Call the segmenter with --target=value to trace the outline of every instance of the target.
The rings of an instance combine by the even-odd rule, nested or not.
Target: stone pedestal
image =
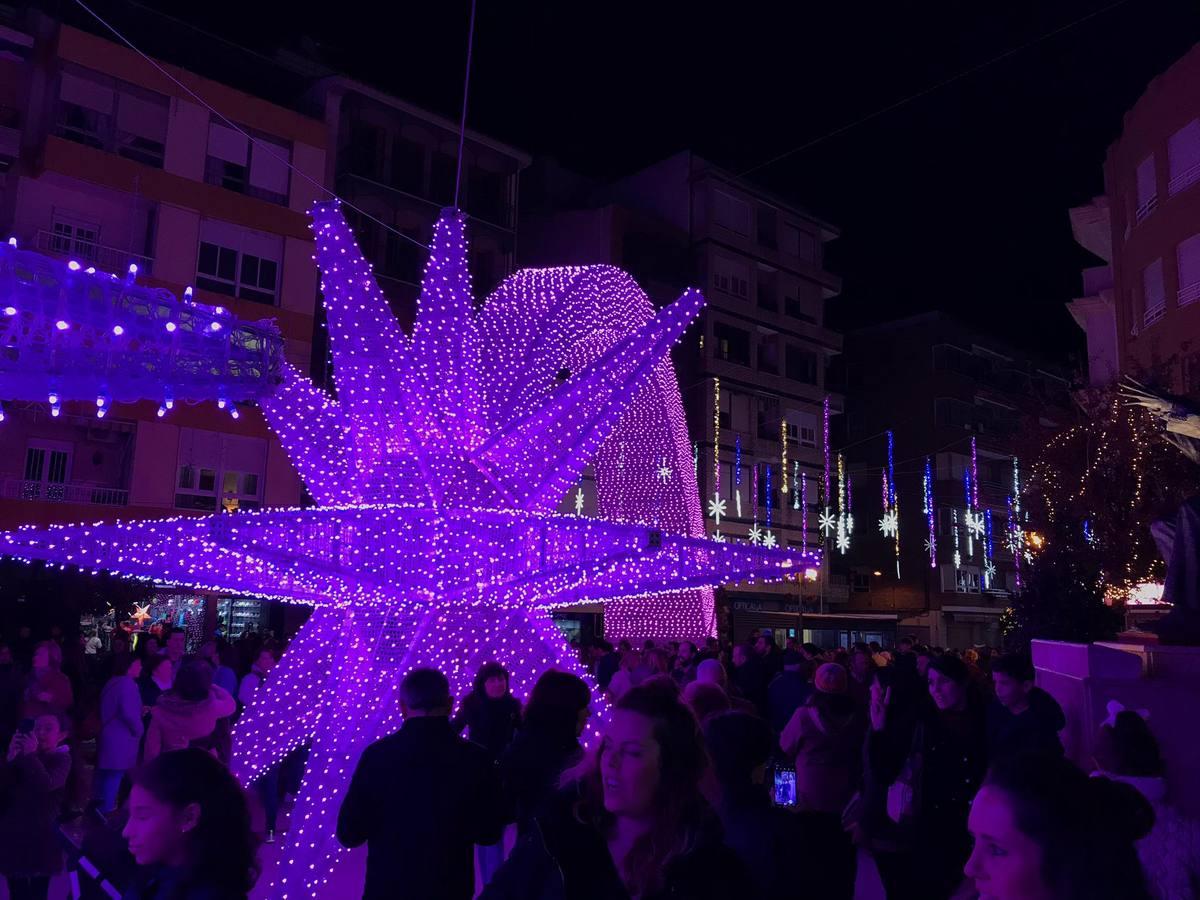
[[[1150,709],[1149,724],[1160,743],[1167,766],[1167,775],[1174,801],[1188,814],[1200,818],[1200,682],[1200,647],[1185,647],[1136,642],[1081,644],[1036,640],[1032,646],[1037,684],[1057,698],[1067,716],[1067,725],[1061,735],[1068,756],[1090,772],[1094,767],[1093,748],[1097,732],[1106,715],[1106,703],[1115,699],[1130,709]]]

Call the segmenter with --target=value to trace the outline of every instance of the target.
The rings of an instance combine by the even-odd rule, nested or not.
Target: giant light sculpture
[[[260,404],[318,505],[312,508],[11,532],[0,536],[0,549],[8,555],[309,604],[315,609],[235,730],[234,770],[247,783],[302,744],[311,743],[308,768],[274,885],[276,897],[316,895],[342,851],[333,835],[340,798],[363,746],[398,727],[397,681],[411,667],[430,664],[445,672],[460,695],[482,660],[505,661],[520,693],[546,668],[579,669],[548,613],[555,606],[603,600],[616,633],[700,635],[712,632],[712,586],[718,582],[785,577],[820,563],[817,555],[706,540],[679,395],[668,351],[701,308],[703,298],[692,290],[658,313],[627,274],[608,266],[524,270],[508,278],[478,310],[473,306],[462,215],[448,209],[436,224],[413,333],[406,336],[392,315],[336,204],[318,204],[313,216],[338,394],[335,401],[285,365],[281,387]],[[562,498],[594,461],[601,519],[555,513]]]

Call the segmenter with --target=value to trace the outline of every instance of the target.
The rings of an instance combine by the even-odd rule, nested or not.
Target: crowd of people
[[[274,817],[282,794],[299,789],[295,766],[282,766],[260,779],[250,800],[227,769],[233,723],[268,674],[281,648],[252,632],[231,643],[214,637],[188,655],[185,632],[164,627],[134,636],[114,631],[106,653],[94,633],[69,642],[58,627],[38,641],[29,627],[20,627],[8,642],[0,642],[0,744],[6,752],[0,767],[0,869],[12,900],[47,898],[51,879],[62,871],[71,846],[63,830],[75,822],[77,835],[123,834],[117,853],[101,846],[106,868],[97,877],[114,877],[127,897],[150,900],[245,897],[255,878],[257,842],[273,840]],[[251,830],[252,809],[262,822],[256,836]]]
[[[525,702],[514,696],[503,660],[482,665],[467,696],[454,698],[445,675],[429,668],[409,671],[399,687],[403,727],[364,749],[341,805],[335,835],[345,847],[367,846],[365,897],[460,898],[636,898],[853,897],[863,861],[870,859],[889,898],[1020,900],[1172,900],[1200,895],[1200,828],[1170,804],[1158,742],[1143,714],[1114,705],[1096,740],[1095,771],[1087,773],[1065,758],[1059,736],[1066,719],[1052,696],[1036,687],[1029,657],[982,648],[942,651],[903,637],[892,650],[865,643],[829,650],[791,640],[781,649],[768,631],[736,644],[596,642],[580,654],[589,677],[551,669],[538,678]],[[258,875],[260,844],[273,839],[281,802],[299,788],[300,754],[241,789],[228,771],[231,724],[270,675],[280,648],[252,634],[234,644],[210,640],[189,656],[178,632],[100,654],[53,639],[0,644],[0,735],[7,751],[0,769],[0,868],[13,900],[46,897],[50,878],[64,868],[60,826],[80,814],[94,814],[123,836],[130,865],[118,878],[124,896],[138,900],[246,898]],[[603,710],[597,740],[585,740],[593,714]]]

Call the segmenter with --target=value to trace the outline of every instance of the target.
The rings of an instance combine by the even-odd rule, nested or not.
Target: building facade
[[[941,646],[1000,645],[1000,618],[1019,582],[1022,562],[1009,546],[1010,527],[1025,531],[1017,487],[1023,477],[1022,460],[1031,458],[1052,434],[1075,420],[1069,383],[1062,369],[1009,347],[940,313],[929,313],[848,333],[845,354],[847,406],[844,443],[856,528],[847,552],[832,551],[831,566],[843,572],[850,586],[849,611],[856,615],[886,615],[901,632]],[[900,539],[882,533],[884,474],[888,468],[887,432],[893,434],[892,477]],[[932,491],[933,549],[925,498],[926,459]]]
[[[1100,386],[1120,374],[1153,378],[1168,390],[1200,397],[1200,298],[1200,94],[1194,88],[1200,78],[1200,46],[1196,46],[1152,83],[1125,117],[1121,136],[1109,147],[1104,167],[1105,195],[1070,212],[1076,239],[1104,263],[1083,272],[1084,295],[1067,305],[1087,337],[1090,381]]]
[[[752,532],[787,547],[817,546],[817,484],[823,468],[823,404],[830,391],[825,379],[830,360],[841,352],[841,336],[825,325],[825,303],[839,293],[841,281],[823,267],[824,244],[838,236],[835,228],[686,151],[611,183],[592,185],[549,164],[536,166],[534,196],[522,221],[521,264],[610,263],[630,271],[658,306],[671,302],[689,285],[702,288],[708,304],[674,356],[690,432],[695,440],[697,477],[709,532],[732,540],[749,541]],[[771,628],[781,640],[821,625],[800,615],[835,609],[847,599],[847,587],[819,576],[812,581],[723,589],[717,605],[725,635],[741,639],[753,628]],[[810,511],[801,510],[796,475],[805,477]],[[835,393],[829,399],[835,414],[842,410],[842,397]]]
[[[324,122],[166,64],[166,69],[221,114],[216,115],[132,50],[38,14],[0,33],[0,80],[5,86],[0,227],[24,246],[110,272],[137,265],[139,283],[181,294],[191,285],[199,302],[224,306],[242,320],[274,319],[283,337],[287,361],[309,371],[318,282],[306,209],[319,197],[325,173],[326,133]],[[157,517],[301,504],[302,485],[256,407],[218,409],[217,404],[177,405],[160,418],[158,402],[116,403],[102,420],[91,403],[64,403],[62,415],[52,418],[47,403],[10,404],[0,436],[0,526]],[[227,125],[221,115],[248,131],[255,142]]]

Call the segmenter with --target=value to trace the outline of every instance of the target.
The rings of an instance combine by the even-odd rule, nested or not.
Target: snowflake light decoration
[[[983,514],[979,512],[973,512],[968,510],[964,516],[964,523],[972,538],[979,539],[983,537],[985,530],[985,520]]]
[[[657,471],[657,477],[661,484],[665,485],[669,482],[672,473],[670,468],[667,464],[666,457],[664,457]]]
[[[896,510],[888,510],[882,517],[879,522],[879,529],[884,537],[895,537],[898,529],[898,516]]]
[[[762,538],[762,546],[768,549],[775,549],[778,545],[778,540],[773,532],[767,531]]]
[[[988,590],[993,586],[994,580],[997,573],[997,568],[990,560],[985,566],[983,572],[984,585]]]
[[[581,487],[576,490],[574,501],[574,507],[577,515],[581,515],[583,511],[585,499],[583,488]]]
[[[818,522],[819,529],[825,537],[831,536],[836,529],[837,525],[837,518],[828,507],[819,515]]]
[[[708,515],[719,525],[722,518],[726,513],[727,502],[718,495],[720,494],[715,494],[713,498],[708,501]]]
[[[711,536],[712,541],[719,544],[722,544],[726,542],[726,538],[718,529],[713,532]]]
[[[232,768],[244,783],[252,781],[301,744],[311,743],[308,768],[272,890],[274,897],[316,897],[343,850],[334,837],[338,802],[363,747],[401,724],[396,692],[403,673],[421,664],[440,668],[461,697],[482,661],[499,658],[511,667],[514,692],[521,694],[550,666],[584,674],[548,614],[553,607],[602,600],[616,634],[702,636],[713,627],[711,586],[724,581],[779,578],[819,564],[819,554],[725,544],[706,539],[670,351],[703,302],[693,290],[658,313],[628,275],[607,265],[521,271],[510,277],[476,310],[471,294],[463,215],[447,209],[436,224],[412,336],[401,331],[335,203],[316,205],[313,216],[338,394],[335,401],[287,366],[276,394],[262,401],[263,410],[318,506],[0,533],[0,552],[19,559],[36,559],[216,591],[312,604],[314,611],[236,726]],[[594,464],[599,519],[556,513],[589,462]],[[677,474],[670,492],[654,489],[654,463],[663,456]]]
[[[836,539],[836,546],[838,550],[844,554],[850,548],[850,540],[849,535],[844,532],[839,533]]]
[[[747,534],[748,541],[754,545],[758,545],[762,543],[764,536],[764,532],[755,522]]]

